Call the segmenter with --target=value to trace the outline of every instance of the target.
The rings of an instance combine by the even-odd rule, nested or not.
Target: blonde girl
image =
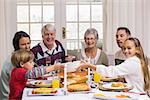
[[[148,59],[146,58],[141,45],[139,40],[136,38],[130,38],[127,40],[125,41],[130,41],[134,43],[136,50],[136,51],[135,55],[140,59],[141,63],[142,71],[144,79],[144,90],[147,91],[150,89],[150,77],[148,65]],[[124,50],[126,50],[124,47],[123,51],[126,56],[126,51]]]
[[[134,87],[131,91],[143,93],[144,92],[150,90],[150,75],[148,70],[148,66],[147,59],[145,58],[143,50],[141,45],[138,39],[136,38],[128,38],[124,43],[123,48],[123,52],[127,58],[124,62],[120,64],[115,66],[111,66],[107,67],[100,65],[95,66],[91,64],[87,64],[87,63],[81,65],[78,69],[78,70],[89,67],[104,75],[105,76],[112,77],[123,76],[128,84],[132,85]]]

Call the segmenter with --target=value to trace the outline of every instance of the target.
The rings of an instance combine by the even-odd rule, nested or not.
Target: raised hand
[[[76,57],[71,55],[69,55],[65,57],[65,59],[67,62],[71,62],[76,60]]]
[[[54,64],[54,65],[46,67],[46,71],[49,72],[56,70],[63,70],[64,69],[64,65],[58,64]]]
[[[53,66],[55,71],[56,70],[63,70],[64,69],[64,65],[59,64],[55,64]]]
[[[86,68],[90,68],[94,70],[96,70],[96,66],[92,64],[88,63],[81,63],[77,69],[77,71],[79,71]]]

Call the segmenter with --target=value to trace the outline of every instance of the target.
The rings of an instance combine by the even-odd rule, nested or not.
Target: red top
[[[27,80],[25,77],[25,75],[28,70],[27,70],[23,68],[14,68],[11,73],[11,76],[9,84],[10,89],[9,100],[13,100],[11,99],[15,100],[13,99],[17,100],[21,100],[22,95],[23,91],[23,90],[25,87]]]

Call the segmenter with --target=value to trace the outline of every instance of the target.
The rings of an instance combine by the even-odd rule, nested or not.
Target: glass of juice
[[[56,79],[52,80],[52,88],[60,88],[60,80],[59,79]]]
[[[101,78],[101,74],[96,72],[94,72],[94,82],[98,83],[99,81],[100,83]]]

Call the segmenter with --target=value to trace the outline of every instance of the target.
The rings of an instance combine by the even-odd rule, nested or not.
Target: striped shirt
[[[26,78],[31,79],[37,78],[42,76],[46,74],[47,74],[46,69],[46,67],[41,66],[39,67],[35,67],[31,70],[28,70],[25,76]]]
[[[43,42],[44,41],[42,41],[31,49],[31,50],[33,53],[35,57],[34,61],[37,65],[42,66],[46,66],[47,64],[46,62],[48,57],[49,61],[49,65],[53,65],[57,59],[58,60],[61,62],[65,62],[65,51],[62,45],[59,41],[55,40],[55,42],[54,47],[50,50],[47,48]]]

